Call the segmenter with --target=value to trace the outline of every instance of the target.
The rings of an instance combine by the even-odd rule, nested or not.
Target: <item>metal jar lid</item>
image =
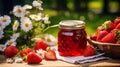
[[[65,21],[61,21],[59,24],[59,27],[65,29],[81,29],[85,28],[85,22],[78,20],[63,20]]]

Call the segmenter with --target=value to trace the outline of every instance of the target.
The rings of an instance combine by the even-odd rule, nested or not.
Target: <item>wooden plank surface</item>
[[[20,63],[11,63],[13,64],[5,63],[0,63],[0,67],[87,67],[85,66],[90,67],[96,67],[101,66],[102,67],[106,66],[111,67],[116,66],[120,66],[120,60],[105,60],[96,62],[81,64],[73,64],[62,61],[59,60],[55,61],[48,61],[44,60],[39,64],[34,64]]]

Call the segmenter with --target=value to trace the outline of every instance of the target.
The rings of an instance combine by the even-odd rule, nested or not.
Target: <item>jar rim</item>
[[[85,22],[80,20],[64,20],[60,22],[59,25],[60,28],[71,29],[78,29],[85,28]]]

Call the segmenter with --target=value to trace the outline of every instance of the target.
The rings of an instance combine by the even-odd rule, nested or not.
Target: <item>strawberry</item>
[[[120,18],[116,18],[114,21],[114,26],[116,27],[120,22]]]
[[[111,30],[111,33],[115,33],[119,30],[118,29],[115,29]]]
[[[105,21],[103,25],[102,26],[103,29],[109,32],[115,28],[114,24],[110,21]]]
[[[49,45],[42,40],[39,41],[35,44],[34,49],[37,50],[41,49],[46,50],[46,49],[48,46]]]
[[[103,37],[101,41],[105,43],[115,43],[116,42],[115,39],[115,34],[113,33],[109,33],[104,37]]]
[[[116,25],[118,26],[115,27],[115,29],[120,29],[120,23]]]
[[[97,36],[94,34],[90,36],[90,39],[96,41]]]
[[[102,31],[100,31],[97,36],[96,41],[101,42],[101,39],[109,33],[105,30]]]
[[[95,49],[91,46],[93,45],[88,45],[85,49],[83,55],[83,56],[87,57],[85,56],[90,56],[95,55]]]
[[[34,52],[29,52],[31,53],[28,53],[27,59],[27,63],[30,64],[39,64],[42,60],[42,59],[39,55]]]
[[[102,26],[99,26],[98,28],[97,26],[97,35],[100,31],[104,30],[102,28]]]
[[[120,41],[117,41],[116,44],[120,44]]]
[[[47,60],[56,60],[57,58],[56,59],[56,54],[54,50],[48,50],[48,51],[44,53],[44,58]]]
[[[114,33],[116,34],[115,38],[118,43],[120,42],[120,29],[119,29]]]
[[[21,57],[27,56],[29,52],[30,52],[34,51],[30,48],[29,47],[22,49],[22,50],[20,54],[21,54]]]
[[[8,46],[5,50],[4,52],[7,57],[10,58],[14,57],[19,51],[17,47],[15,46]]]

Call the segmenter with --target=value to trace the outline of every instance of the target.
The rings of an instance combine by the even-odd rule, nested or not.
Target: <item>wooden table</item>
[[[13,64],[5,63],[0,63],[0,67],[87,67],[85,66],[90,67],[96,67],[101,66],[102,67],[106,66],[111,67],[116,66],[120,66],[120,60],[105,60],[96,62],[81,64],[73,64],[62,61],[59,60],[55,61],[48,61],[44,60],[39,64],[34,64],[20,63],[11,63]]]

